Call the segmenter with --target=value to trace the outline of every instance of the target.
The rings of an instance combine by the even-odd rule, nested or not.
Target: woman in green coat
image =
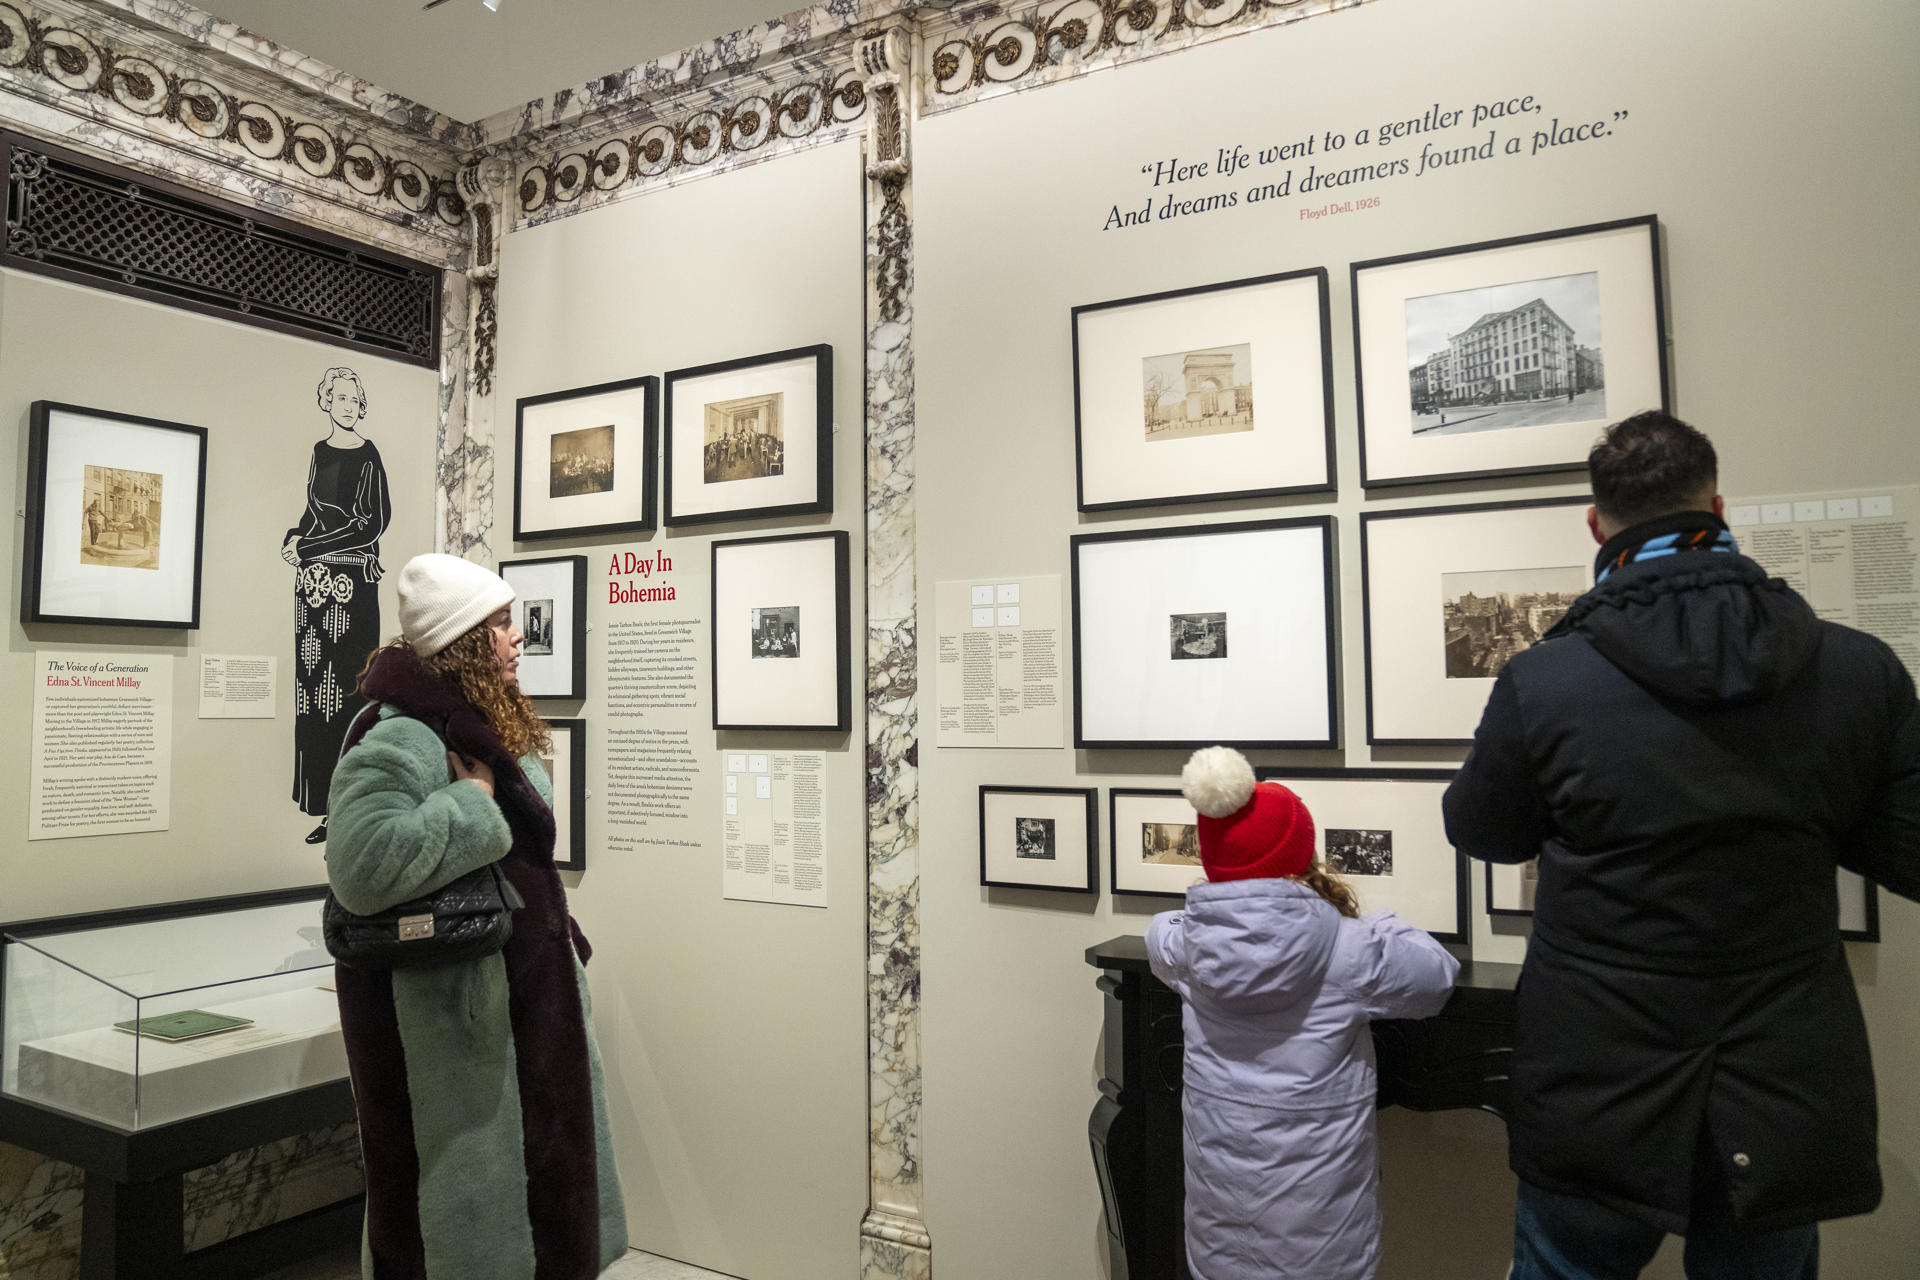
[[[416,556],[398,576],[402,637],[373,654],[361,682],[378,711],[357,720],[334,776],[327,861],[333,894],[348,911],[369,915],[424,895],[473,870],[498,861],[523,900],[504,951],[475,960],[437,967],[371,970],[337,966],[337,990],[361,1129],[368,1207],[362,1273],[370,1280],[591,1280],[626,1251],[626,1231],[583,967],[591,952],[569,915],[553,856],[555,837],[551,784],[536,755],[551,748],[548,730],[516,683],[521,634],[511,619],[512,589],[499,576],[454,556]]]

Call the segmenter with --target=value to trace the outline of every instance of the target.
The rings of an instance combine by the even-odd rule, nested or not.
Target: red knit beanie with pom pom
[[[1182,773],[1182,792],[1199,814],[1198,831],[1202,864],[1210,882],[1257,878],[1298,877],[1307,871],[1314,860],[1315,830],[1312,817],[1296,793],[1273,781],[1256,783],[1251,765],[1239,752],[1217,746],[1194,753]]]

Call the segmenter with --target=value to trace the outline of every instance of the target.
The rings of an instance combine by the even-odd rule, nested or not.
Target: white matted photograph
[[[656,524],[658,378],[647,376],[522,398],[516,404],[516,463],[514,473],[514,538],[521,541],[583,537],[602,533],[650,531]]]
[[[1041,889],[1086,894],[1098,892],[1096,853],[1096,790],[1091,788],[1048,788],[988,785],[980,787],[980,884],[985,887]]]
[[[1331,490],[1334,486],[1329,312],[1326,271],[1314,269],[1078,306],[1072,311],[1079,508],[1093,510]]]
[[[1315,820],[1317,855],[1353,888],[1363,912],[1393,911],[1404,920],[1447,942],[1467,942],[1469,897],[1466,860],[1446,839],[1441,799],[1455,772],[1450,769],[1310,769],[1256,768],[1259,779],[1276,781],[1296,792]]]
[[[534,700],[572,700],[586,697],[586,621],[587,557],[576,555],[499,562],[498,572],[516,594],[509,608],[513,621],[525,637],[519,660],[518,675],[521,691]]]
[[[1377,745],[1456,745],[1470,742],[1498,672],[1516,654],[1539,640],[1592,584],[1592,560],[1597,550],[1584,518],[1590,497],[1578,497],[1363,513],[1361,523],[1362,575],[1368,742]]]
[[[832,511],[832,347],[818,345],[673,371],[665,375],[665,524],[672,526]]]
[[[1075,745],[1082,748],[1236,746],[1245,749],[1337,746],[1333,709],[1336,668],[1332,637],[1333,519],[1315,517],[1077,535],[1071,539]]]
[[[711,646],[714,729],[848,729],[851,719],[851,639],[849,619],[850,537],[844,530],[724,541],[711,543]]]
[[[1126,788],[1109,788],[1110,880],[1115,895],[1182,896],[1191,885],[1205,881],[1199,853],[1198,815],[1178,789]]]
[[[206,429],[48,401],[35,401],[30,408],[21,605],[23,623],[56,622],[193,629],[198,627],[205,495]]]
[[[1360,262],[1351,265],[1363,486],[1371,487],[1463,478],[1579,470],[1603,425],[1641,410],[1669,407],[1658,220],[1650,216]]]
[[[553,811],[556,823],[555,866],[563,870],[584,870],[586,846],[586,744],[585,721],[578,719],[551,719],[546,722],[553,738],[551,750],[538,756],[553,788]]]

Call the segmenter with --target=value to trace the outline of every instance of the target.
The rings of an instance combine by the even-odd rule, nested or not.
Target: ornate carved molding
[[[1028,8],[996,2],[957,8],[947,15],[929,17],[924,35],[930,96],[924,110],[935,112],[1002,92],[1029,87],[1115,63],[1177,50],[1211,39],[1359,5],[1367,0],[1055,0]]]
[[[452,230],[463,226],[467,212],[453,180],[450,154],[411,156],[384,141],[369,140],[343,118],[327,118],[317,101],[283,109],[236,67],[226,76],[209,56],[151,37],[141,42],[133,30],[116,31],[90,14],[38,0],[0,0],[0,86],[75,114],[261,173],[265,177],[305,186],[385,220]]]

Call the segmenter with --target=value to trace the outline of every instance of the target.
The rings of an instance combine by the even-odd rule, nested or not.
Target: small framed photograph
[[[1198,839],[1198,815],[1178,789],[1109,788],[1110,884],[1114,895],[1182,896],[1191,885],[1205,881]]]
[[[549,719],[546,723],[551,731],[552,753],[540,757],[553,788],[553,811],[556,823],[555,864],[560,870],[585,870],[587,775],[585,721],[580,719]]]
[[[823,344],[670,372],[665,377],[666,422],[666,524],[670,526],[832,512],[832,348]]]
[[[511,607],[513,620],[525,636],[518,669],[520,689],[534,700],[576,700],[586,697],[586,623],[587,557],[577,555],[500,562],[498,572],[516,592]]]
[[[1389,910],[1444,942],[1469,941],[1467,860],[1446,839],[1441,801],[1455,770],[1406,768],[1314,769],[1256,768],[1257,778],[1276,781],[1296,792],[1314,818],[1317,855],[1355,890],[1362,912]]]
[[[1583,515],[1589,496],[1362,513],[1361,533],[1368,742],[1377,746],[1469,745],[1496,677],[1512,655],[1536,642],[1592,584],[1595,546]]]
[[[711,643],[714,729],[848,729],[851,722],[851,640],[849,616],[850,540],[846,531],[825,532],[713,542],[711,553]]]
[[[49,401],[31,404],[21,601],[22,623],[57,623],[197,629],[199,625],[204,516],[207,431],[203,428]]]
[[[1669,404],[1658,220],[1649,216],[1355,263],[1351,267],[1363,487],[1582,470],[1592,442],[1606,423]]]
[[[1078,500],[1082,511],[1331,491],[1335,488],[1330,320],[1327,272],[1313,269],[1078,306],[1072,310]]]
[[[658,378],[646,376],[519,399],[516,408],[516,457],[513,536],[516,540],[573,539],[602,534],[652,531],[656,526],[655,492],[658,425]]]
[[[1247,749],[1337,746],[1336,677],[1333,636],[1333,517],[1315,517],[1076,535],[1071,540],[1075,746],[1082,748],[1193,748],[1221,744]]]
[[[1520,864],[1484,863],[1487,915],[1499,917],[1530,917],[1534,910],[1539,876],[1537,858]],[[1850,871],[1840,869],[1836,871],[1840,937],[1846,941],[1877,943],[1881,941],[1876,884]]]
[[[981,884],[986,887],[1040,889],[1086,894],[1098,893],[1095,840],[1097,835],[1096,788],[980,787],[980,834]]]

